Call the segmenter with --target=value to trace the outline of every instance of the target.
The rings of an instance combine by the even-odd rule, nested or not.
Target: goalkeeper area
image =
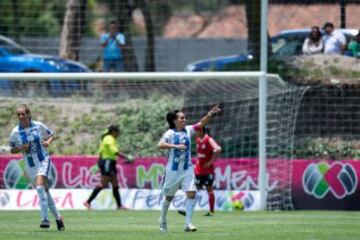
[[[338,239],[354,240],[359,238],[359,227],[358,220],[360,216],[360,212],[324,211],[314,211],[250,212],[219,212],[213,217],[204,217],[202,212],[195,213],[194,220],[199,229],[197,233],[186,233],[182,230],[184,218],[175,212],[169,212],[169,233],[164,235],[158,231],[158,212],[152,211],[69,211],[64,212],[66,231],[59,233],[53,220],[48,231],[36,230],[34,219],[38,219],[38,211],[2,211],[0,221],[0,234],[2,239],[16,240],[29,239],[57,239],[61,240],[92,239],[110,240],[114,239],[131,240],[135,239],[139,240],[152,238],[153,239],[180,239],[217,240],[250,239],[254,240],[267,239],[271,240],[286,239],[298,240],[311,239],[323,240]]]

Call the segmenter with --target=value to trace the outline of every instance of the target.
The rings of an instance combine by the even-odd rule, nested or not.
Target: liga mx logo
[[[352,165],[348,163],[344,163],[336,162],[329,165],[329,164],[325,162],[319,163],[313,163],[309,164],[304,172],[302,180],[303,184],[304,191],[308,194],[313,196],[318,199],[324,198],[327,193],[331,192],[334,197],[338,199],[342,199],[347,196],[352,195],[355,191],[357,187],[358,181],[357,177],[356,172]]]
[[[3,180],[6,188],[9,189],[27,189],[31,186],[29,181],[25,174],[25,162],[22,158],[21,160],[11,160],[7,165],[4,172],[4,176]],[[51,188],[55,187],[57,180],[57,174],[56,169],[52,163],[51,162],[50,166],[48,178],[48,183],[50,188]]]

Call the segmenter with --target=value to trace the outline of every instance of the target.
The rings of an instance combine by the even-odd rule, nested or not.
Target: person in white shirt
[[[38,194],[42,220],[40,224],[41,228],[50,228],[50,223],[48,219],[48,208],[55,218],[58,230],[63,232],[65,229],[63,218],[59,213],[57,209],[54,201],[50,193],[48,183],[48,175],[51,162],[47,148],[54,139],[54,133],[49,128],[39,121],[33,121],[31,118],[31,113],[30,108],[24,104],[16,109],[16,113],[18,117],[19,123],[11,132],[9,143],[11,153],[22,153],[25,161],[25,169],[26,175],[36,189]]]
[[[216,113],[220,112],[220,108],[216,105],[197,124],[191,125],[186,125],[186,121],[185,114],[178,110],[168,113],[166,118],[169,126],[169,128],[163,135],[158,144],[158,148],[168,150],[168,162],[166,166],[162,186],[162,194],[165,195],[165,199],[162,204],[160,219],[160,232],[167,232],[167,222],[166,217],[171,202],[177,190],[180,189],[184,191],[187,197],[185,205],[186,213],[186,221],[184,230],[188,232],[196,231],[198,229],[191,223],[192,219],[192,216],[196,201],[195,198],[196,194],[196,190],[194,170],[191,160],[191,136],[205,126]]]
[[[336,30],[333,24],[329,22],[328,22],[324,24],[323,29],[325,33],[323,37],[324,45],[324,53],[327,54],[342,54],[346,49],[346,39],[344,35],[340,31]]]
[[[302,47],[303,54],[309,54],[307,55],[322,53],[324,48],[324,44],[322,39],[322,35],[318,26],[313,26],[309,35],[305,40]]]

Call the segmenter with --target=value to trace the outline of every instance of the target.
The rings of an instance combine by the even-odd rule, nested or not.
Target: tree
[[[255,65],[259,64],[260,62],[261,46],[261,18],[264,16],[261,16],[261,0],[245,0],[245,6],[247,22],[248,38],[248,42],[247,40],[248,45],[247,47],[249,52],[254,56]],[[271,44],[269,33],[267,34],[268,38],[268,56],[272,53]]]
[[[147,40],[146,56],[145,61],[145,71],[156,71],[155,60],[155,38],[154,27],[153,22],[151,17],[151,13],[149,9],[149,6],[146,0],[138,0],[137,3],[139,8],[141,9],[144,16],[146,30]]]
[[[261,0],[246,0],[245,2],[246,16],[247,21],[248,39],[247,43],[248,45],[248,51],[252,53],[254,57],[254,59],[260,59],[260,50],[261,36],[260,32],[261,26]]]
[[[20,16],[19,5],[17,0],[13,0],[12,2],[13,20],[14,31],[13,33],[15,40],[16,41],[18,42],[20,37],[20,33],[19,29],[20,25]]]
[[[119,25],[119,31],[125,35],[126,42],[125,46],[122,51],[124,59],[124,63],[125,71],[129,72],[133,72],[138,71],[138,66],[136,57],[133,45],[132,40],[131,28],[130,28],[132,20],[132,13],[134,9],[134,6],[131,0],[114,0],[109,2],[109,8],[112,13],[112,15],[116,17],[117,22]]]
[[[63,26],[61,34],[59,55],[64,58],[78,61],[80,57],[80,51],[81,37],[84,30],[85,22],[86,4],[86,0],[68,0],[66,5],[66,9]]]
[[[49,0],[45,1],[41,0],[24,1],[14,0],[0,0],[0,34],[12,37],[16,40],[20,40],[22,36],[58,36],[60,27],[60,20],[57,16],[63,16],[63,11],[61,8],[54,10],[55,6],[61,5],[63,0]]]

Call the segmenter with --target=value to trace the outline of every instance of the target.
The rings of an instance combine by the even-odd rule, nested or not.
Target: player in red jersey
[[[195,169],[196,185],[198,190],[199,190],[205,187],[208,193],[209,203],[209,211],[205,216],[210,216],[214,213],[214,209],[215,197],[213,190],[214,173],[214,162],[221,152],[221,148],[216,142],[210,135],[209,130],[203,127],[202,131],[198,132],[196,140],[197,148],[197,155],[198,153],[197,160]]]
[[[216,159],[220,154],[221,148],[216,142],[210,135],[209,130],[203,127],[201,130],[196,133],[197,158],[196,163],[195,170],[196,184],[197,190],[201,190],[205,187],[208,193],[209,205],[209,212],[204,215],[206,216],[211,216],[214,214],[214,210],[215,196],[213,191],[214,171],[214,164],[213,164]],[[187,214],[182,209],[177,212],[182,215]]]

